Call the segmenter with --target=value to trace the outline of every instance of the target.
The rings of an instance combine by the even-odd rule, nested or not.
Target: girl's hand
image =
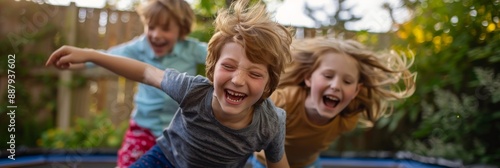
[[[62,46],[62,47],[52,53],[48,59],[45,65],[45,66],[49,66],[52,65],[59,69],[67,69],[69,68],[71,64],[82,63],[89,61],[90,53],[93,50],[87,49],[83,49],[71,46]]]

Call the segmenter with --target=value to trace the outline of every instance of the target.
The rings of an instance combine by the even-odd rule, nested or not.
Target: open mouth
[[[339,104],[340,100],[339,98],[332,96],[323,96],[323,100],[324,104],[328,107],[334,108]]]
[[[243,93],[237,92],[231,90],[225,89],[226,99],[227,101],[231,103],[236,104],[242,101],[243,99],[247,97],[247,95]]]
[[[169,43],[165,41],[166,42],[156,42],[150,41],[151,45],[154,47],[163,47],[167,45]]]

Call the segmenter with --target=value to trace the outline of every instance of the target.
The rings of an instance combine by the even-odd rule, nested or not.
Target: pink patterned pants
[[[125,168],[129,166],[141,157],[145,153],[154,145],[156,144],[156,139],[154,135],[147,129],[143,128],[139,126],[132,120],[130,120],[129,126],[123,140],[122,145],[118,152],[118,157],[117,166],[120,168]]]

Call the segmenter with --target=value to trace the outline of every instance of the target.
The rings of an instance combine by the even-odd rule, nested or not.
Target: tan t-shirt
[[[343,133],[353,130],[356,126],[358,119],[358,115],[347,116],[349,117],[339,115],[334,118],[331,122],[325,125],[317,125],[310,122],[306,115],[305,106],[305,100],[308,92],[305,89],[298,86],[291,86],[289,87],[277,89],[271,96],[271,98],[277,107],[283,108],[287,112],[286,125],[286,135],[285,150],[290,167],[295,168],[301,168],[311,164],[317,159],[321,151],[326,150],[337,137]],[[262,152],[257,154],[258,158],[261,163],[266,163],[264,154]]]

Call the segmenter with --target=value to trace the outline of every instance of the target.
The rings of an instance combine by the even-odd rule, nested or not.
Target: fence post
[[[70,124],[71,104],[71,100],[72,92],[69,85],[72,79],[72,72],[69,70],[59,71],[59,80],[60,82],[58,86],[57,115],[57,127],[63,130],[67,130]],[[71,2],[66,12],[64,28],[66,32],[65,34],[67,45],[75,45],[76,41],[76,24],[77,8],[75,2]]]

